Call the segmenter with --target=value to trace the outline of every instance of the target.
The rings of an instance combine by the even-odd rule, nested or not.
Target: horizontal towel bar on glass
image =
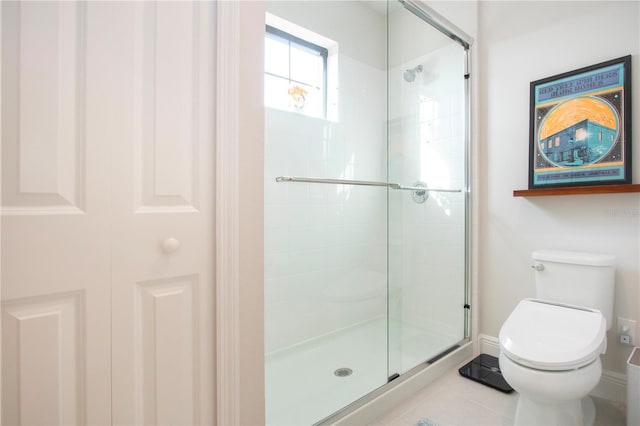
[[[452,192],[450,193],[462,192],[462,189],[443,189],[435,188],[433,189],[422,186],[406,186],[395,183],[372,181],[349,180],[337,179],[313,178],[286,176],[275,177],[277,182],[292,182],[311,183],[332,184],[349,185],[372,186],[385,187],[400,190],[422,191],[437,192]]]

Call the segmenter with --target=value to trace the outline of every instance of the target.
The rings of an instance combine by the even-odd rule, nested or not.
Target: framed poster
[[[530,87],[529,189],[631,183],[631,55],[532,82]]]

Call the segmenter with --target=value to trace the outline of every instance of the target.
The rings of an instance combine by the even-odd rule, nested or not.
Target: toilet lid
[[[598,310],[554,304],[543,300],[525,299],[518,304],[501,328],[499,336],[501,350],[515,362],[528,367],[544,370],[569,370],[589,364],[606,350],[606,319]]]

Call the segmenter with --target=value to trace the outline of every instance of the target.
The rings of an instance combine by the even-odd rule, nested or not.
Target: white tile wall
[[[386,314],[386,190],[382,188],[294,183],[275,183],[275,177],[283,175],[381,181],[386,179],[386,73],[343,55],[340,59],[340,75],[339,122],[334,122],[308,117],[300,114],[270,109],[266,109],[265,142],[265,335],[267,353]]]

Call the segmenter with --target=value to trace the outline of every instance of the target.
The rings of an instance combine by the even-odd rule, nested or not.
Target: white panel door
[[[214,4],[210,2],[2,2],[2,424],[137,424],[197,425],[214,423],[214,169],[213,106]]]
[[[209,2],[128,2],[116,4],[116,50],[121,64],[115,76],[119,86],[118,119],[123,125],[114,139],[113,186],[119,190],[113,192],[113,305],[117,310],[113,315],[114,424],[140,424],[190,425],[213,424],[214,390],[214,241],[213,190],[214,186],[213,95],[213,4]]]
[[[2,2],[2,374],[2,424],[47,425],[108,424],[111,418],[110,289],[109,146],[110,108],[102,99],[108,89],[109,6],[67,2]]]

